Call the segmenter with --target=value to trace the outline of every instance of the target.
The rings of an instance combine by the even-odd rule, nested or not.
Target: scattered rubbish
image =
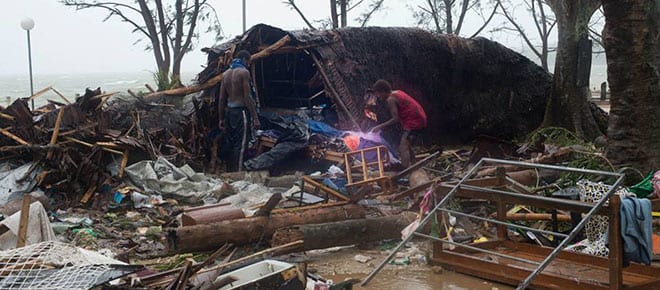
[[[361,255],[359,254],[354,256],[354,260],[361,263],[366,263],[373,259],[372,257]]]
[[[203,174],[195,172],[192,168],[186,165],[181,167],[177,167],[164,158],[160,157],[155,161],[142,161],[128,166],[125,170],[131,182],[146,193],[180,198],[192,202],[200,201],[205,197],[220,193],[223,187],[223,181],[211,178]]]

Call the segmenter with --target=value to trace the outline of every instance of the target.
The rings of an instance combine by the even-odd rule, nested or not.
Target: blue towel
[[[652,217],[651,213],[652,209],[650,200],[627,197],[622,200],[620,211],[621,217],[621,234],[623,241],[624,266],[627,266],[631,261],[650,265],[652,257],[652,227],[651,223]]]
[[[230,65],[230,69],[239,68],[239,67],[242,68],[247,69],[247,65],[245,64],[241,58],[237,58],[233,59],[231,64]]]

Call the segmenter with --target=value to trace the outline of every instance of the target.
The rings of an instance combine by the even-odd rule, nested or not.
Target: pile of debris
[[[48,104],[31,111],[27,103],[52,88],[48,87],[30,98],[18,99],[6,108],[0,108],[0,152],[0,157],[9,167],[4,169],[6,181],[20,182],[32,179],[42,190],[67,194],[69,199],[74,199],[74,195],[83,195],[83,204],[105,185],[112,186],[124,175],[123,171],[129,162],[163,157],[174,162],[196,164],[201,167],[199,160],[206,156],[203,132],[197,131],[193,116],[195,112],[191,105],[178,109],[173,105],[146,101],[140,98],[108,100],[117,93],[102,93],[100,89],[88,91],[71,103],[62,95],[63,103],[50,100]],[[26,163],[31,165],[19,175],[7,173]]]

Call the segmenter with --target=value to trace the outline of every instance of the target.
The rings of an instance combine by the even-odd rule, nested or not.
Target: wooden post
[[[31,194],[24,194],[20,217],[19,224],[17,243],[17,248],[24,247],[26,244],[27,232],[29,217],[29,212],[31,201]]]
[[[620,209],[621,203],[619,195],[614,195],[609,198],[610,219],[609,234],[609,277],[610,289],[622,289],[623,285],[622,266],[623,268],[623,253],[621,232]]]
[[[123,178],[125,168],[126,168],[128,160],[129,152],[128,148],[127,150],[126,148],[123,153],[119,169],[118,173],[118,177],[121,178]]]
[[[507,212],[505,203],[502,198],[498,198],[497,203],[496,201],[497,207],[497,220],[501,221],[505,221]],[[497,187],[501,187],[505,186],[506,182],[506,175],[504,167],[498,167],[496,171],[497,183]],[[507,240],[507,226],[499,224],[497,226],[497,236],[498,240]]]
[[[61,125],[61,123],[64,111],[64,107],[60,107],[54,127],[50,142],[50,145],[54,145],[56,144],[60,129]],[[47,159],[51,159],[53,155],[53,148],[49,149],[47,155]]]
[[[150,92],[151,93],[157,92],[148,84],[145,84],[145,86]]]

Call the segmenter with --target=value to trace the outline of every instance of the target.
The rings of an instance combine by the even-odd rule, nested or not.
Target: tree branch
[[[456,35],[460,35],[460,33],[463,23],[464,19],[468,9],[469,1],[470,0],[462,0],[461,12],[460,13],[458,22],[455,32]]]
[[[283,3],[289,6],[296,11],[303,20],[311,30],[316,30],[316,29],[308,20],[302,12],[297,6],[295,3],[295,0],[286,0],[288,1],[283,1]]]
[[[74,6],[78,10],[82,10],[92,8],[99,8],[104,9],[110,11],[109,17],[116,15],[122,19],[122,21],[130,23],[134,28],[135,31],[139,31],[145,35],[146,37],[150,38],[151,36],[143,27],[139,25],[128,17],[119,9],[115,7],[105,6],[108,5],[114,5],[128,8],[132,10],[136,10],[138,13],[142,13],[133,7],[123,4],[119,3],[107,2],[107,4],[101,3],[88,3],[80,1],[72,1],[66,0],[62,2],[65,6]]]
[[[472,38],[473,38],[479,35],[483,29],[485,29],[489,23],[493,18],[496,13],[498,7],[502,5],[501,4],[499,1],[497,1],[489,17],[484,23],[474,34],[469,37]]]
[[[502,9],[503,14],[515,28],[519,33],[525,42],[530,48],[534,53],[536,55],[541,58],[541,54],[535,47],[531,42],[527,36],[524,30],[515,20],[506,10],[503,6]],[[501,0],[497,0],[497,4],[498,2],[501,6]]]
[[[384,0],[374,0],[374,2],[369,5],[370,10],[362,14],[362,18],[357,20],[361,22],[361,27],[365,27],[368,22],[371,18],[375,12],[382,8],[382,6],[384,2]]]

